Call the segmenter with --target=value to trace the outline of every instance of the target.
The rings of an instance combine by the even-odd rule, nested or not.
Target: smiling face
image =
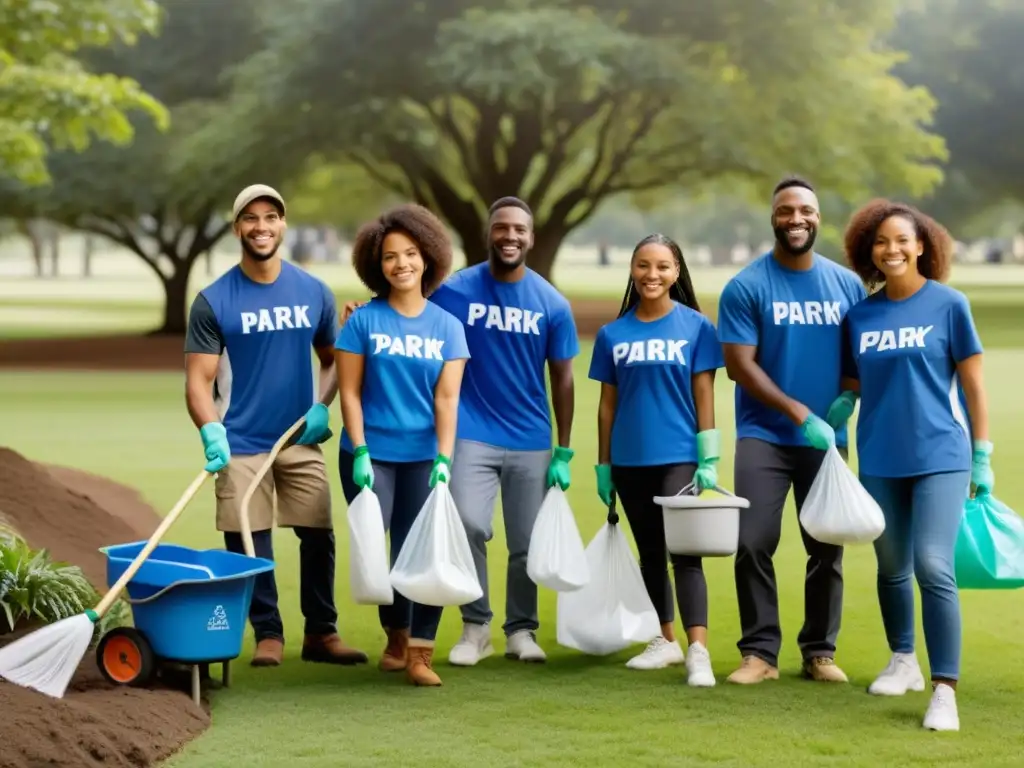
[[[239,215],[234,227],[245,254],[256,261],[262,262],[267,261],[275,256],[282,242],[286,226],[285,220],[277,206],[268,200],[259,199],[249,204]]]
[[[516,269],[525,263],[527,255],[533,244],[533,230],[531,216],[521,208],[513,206],[506,206],[495,211],[491,217],[489,234],[490,240],[490,259],[492,266],[508,272]]]
[[[381,269],[393,292],[422,291],[422,279],[425,268],[425,263],[419,247],[416,242],[403,232],[394,231],[384,237],[381,252]]]
[[[663,244],[651,243],[640,248],[633,257],[631,264],[631,275],[638,294],[644,301],[657,301],[664,297],[680,276],[680,268],[671,250]]]
[[[924,250],[924,244],[918,237],[916,225],[906,217],[901,215],[893,215],[884,220],[878,227],[872,247],[872,261],[887,281],[918,273],[917,263]]]
[[[812,191],[804,187],[794,186],[780,190],[774,198],[772,214],[772,228],[781,251],[795,257],[803,255],[813,248],[820,222],[820,216],[817,197]]]

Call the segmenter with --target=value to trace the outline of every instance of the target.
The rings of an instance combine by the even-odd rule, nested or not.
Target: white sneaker
[[[716,683],[711,664],[710,654],[700,642],[694,642],[689,647],[686,654],[685,664],[688,672],[687,681],[688,685],[694,687],[713,687]]]
[[[490,656],[495,652],[490,637],[489,624],[482,625],[470,623],[465,623],[461,637],[449,654],[449,663],[456,666],[473,666],[481,660]]]
[[[659,635],[651,640],[644,651],[630,659],[626,664],[627,668],[645,670],[661,669],[684,662],[684,655],[678,641],[670,641]]]
[[[927,711],[924,717],[923,728],[935,731],[959,731],[959,718],[954,689],[948,685],[940,683],[935,688]]]
[[[895,653],[891,657],[887,666],[872,683],[868,688],[868,692],[873,695],[888,696],[901,696],[910,691],[919,692],[925,690],[925,681],[914,653],[909,654]]]
[[[536,642],[533,632],[526,630],[518,630],[507,637],[505,657],[525,662],[541,663],[546,661],[546,654]]]

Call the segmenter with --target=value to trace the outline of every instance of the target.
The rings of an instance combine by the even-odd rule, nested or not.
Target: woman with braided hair
[[[653,502],[654,495],[673,495],[692,482],[699,491],[716,487],[719,440],[714,411],[714,375],[725,364],[714,325],[701,313],[680,246],[662,234],[654,234],[642,239],[633,252],[627,289],[618,318],[601,329],[595,341],[589,377],[601,383],[597,477],[599,497],[606,506],[611,503],[612,492],[617,492],[637,545],[643,580],[662,624],[662,633],[626,665],[634,669],[658,669],[685,661],[690,686],[713,686],[715,681],[707,648],[707,586],[700,557],[672,555],[676,594],[689,645],[685,656],[674,632],[674,612],[661,507]]]

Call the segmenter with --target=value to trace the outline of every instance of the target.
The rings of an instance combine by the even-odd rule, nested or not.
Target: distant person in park
[[[334,295],[324,283],[281,258],[278,252],[286,229],[285,204],[281,195],[267,185],[252,185],[238,194],[233,207],[233,227],[242,249],[241,261],[200,292],[192,303],[185,346],[187,409],[201,436],[209,472],[216,472],[216,523],[230,551],[244,553],[238,516],[242,497],[275,443],[303,415],[306,425],[294,444],[281,450],[248,507],[256,556],[273,560],[272,531],[276,517],[277,525],[292,528],[300,540],[301,606],[305,621],[302,660],[343,664],[366,663],[366,653],[347,647],[338,635],[334,596],[335,550],[329,484],[320,442],[328,438],[329,406],[338,392],[333,348],[338,324]],[[276,666],[282,662],[284,634],[273,571],[257,577],[249,616],[257,642],[253,666]],[[314,387],[311,347],[320,361],[318,389]]]
[[[771,221],[775,236],[774,248],[746,265],[725,287],[719,302],[718,330],[729,378],[736,382],[736,411],[735,494],[750,500],[750,509],[741,510],[738,549],[734,565],[742,634],[738,644],[743,664],[727,678],[731,683],[750,684],[777,678],[781,636],[777,589],[773,558],[781,538],[783,510],[791,485],[799,512],[828,448],[835,445],[845,452],[847,441],[845,426],[836,431],[826,420],[830,406],[840,394],[841,323],[847,311],[867,294],[854,272],[815,253],[813,248],[820,223],[820,207],[812,184],[795,176],[781,180],[773,191]],[[846,682],[847,678],[834,660],[843,604],[842,548],[817,542],[800,527],[807,556],[804,623],[797,640],[803,658],[802,673],[812,680]]]
[[[960,671],[961,615],[954,566],[956,544],[965,502],[971,493],[990,493],[994,485],[986,394],[983,382],[983,350],[966,296],[945,284],[955,247],[949,233],[929,217],[908,205],[875,199],[853,215],[845,235],[846,257],[873,295],[852,308],[845,319],[843,370],[848,388],[834,406],[847,417],[859,392],[860,404],[857,437],[860,480],[882,509],[887,527],[874,544],[878,566],[877,591],[885,633],[892,656],[887,666],[868,689],[871,694],[894,696],[924,689],[924,679],[915,655],[914,574],[921,591],[923,621],[933,692],[922,726],[939,732],[960,730],[955,692]],[[957,392],[962,385],[967,414]]]
[[[365,224],[356,234],[352,259],[358,277],[375,296],[343,326],[336,343],[343,431],[339,459],[340,476],[346,500],[350,505],[363,488],[373,489],[380,503],[385,529],[390,529],[391,562],[393,566],[414,522],[437,483],[449,483],[455,440],[460,387],[469,354],[461,322],[426,299],[449,274],[453,248],[445,226],[428,210],[416,205],[402,205]],[[380,622],[388,641],[378,667],[383,671],[406,671],[407,680],[416,685],[440,686],[441,680],[432,667],[434,643],[443,609],[414,603],[396,591],[393,604],[379,607]]]
[[[671,554],[676,580],[676,595],[689,646],[685,655],[675,637],[673,603],[662,509],[652,501],[655,495],[674,496],[693,482],[698,491],[716,488],[720,446],[719,431],[715,428],[714,375],[724,364],[714,325],[702,314],[680,246],[667,237],[657,234],[642,239],[632,254],[627,290],[617,319],[601,328],[595,340],[589,376],[602,384],[598,415],[598,443],[597,488],[602,503],[608,506],[617,491],[636,543],[643,580],[662,624],[662,634],[652,640],[642,653],[626,662],[632,669],[658,669],[685,662],[690,686],[709,687],[716,684],[707,647],[708,593],[701,557]]]

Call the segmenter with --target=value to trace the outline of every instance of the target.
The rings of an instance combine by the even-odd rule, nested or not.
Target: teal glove
[[[812,413],[807,418],[802,425],[802,430],[805,437],[812,447],[824,451],[835,445],[835,434],[833,428],[824,420]]]
[[[450,481],[450,469],[451,463],[449,458],[443,454],[439,454],[434,461],[429,480],[429,486],[432,490],[438,482],[448,484]]]
[[[547,472],[547,487],[549,488],[557,484],[563,491],[569,488],[570,484],[570,472],[569,463],[575,454],[572,449],[556,446],[553,451],[552,456]]]
[[[374,481],[374,473],[367,445],[362,445],[355,448],[354,454],[353,475],[353,480],[360,489],[366,488],[373,489]]]
[[[614,485],[612,479],[611,468],[610,464],[600,464],[595,466],[597,478],[598,494],[605,507],[611,504],[612,495],[615,491]]]
[[[830,406],[826,415],[826,422],[835,430],[841,429],[847,422],[853,414],[857,400],[857,394],[851,391],[843,391]]]
[[[702,431],[697,434],[698,456],[698,467],[693,478],[699,494],[702,490],[713,489],[718,485],[717,467],[719,459],[720,432],[716,429]]]
[[[974,440],[973,445],[971,476],[971,482],[977,494],[986,493],[991,493],[994,486],[994,474],[990,464],[990,459],[994,446],[990,441]]]
[[[309,445],[321,443],[330,437],[329,422],[330,415],[327,406],[322,403],[316,403],[305,413],[305,428],[296,442],[299,445]]]
[[[227,438],[226,429],[221,422],[209,422],[201,427],[200,434],[203,443],[205,457],[207,461],[205,468],[206,472],[215,473],[223,469],[230,461],[230,449]]]

